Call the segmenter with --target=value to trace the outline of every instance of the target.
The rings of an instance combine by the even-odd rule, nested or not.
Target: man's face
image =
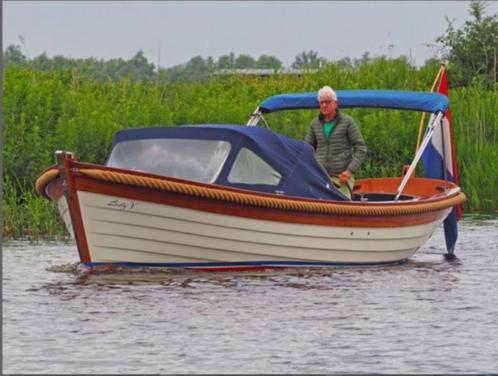
[[[337,101],[333,100],[331,96],[327,95],[321,95],[319,101],[320,107],[320,111],[325,117],[329,116],[334,115],[337,109]]]

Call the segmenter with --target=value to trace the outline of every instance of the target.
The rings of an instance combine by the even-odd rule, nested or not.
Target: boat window
[[[278,185],[281,179],[280,173],[274,169],[256,154],[247,148],[241,148],[235,160],[231,170],[228,176],[228,181],[231,183],[258,184],[272,185],[273,186]]]
[[[114,147],[107,165],[113,167],[143,171],[160,175],[211,183],[215,181],[221,170],[230,150],[230,143],[225,141],[211,140],[169,139],[146,139],[121,142]]]

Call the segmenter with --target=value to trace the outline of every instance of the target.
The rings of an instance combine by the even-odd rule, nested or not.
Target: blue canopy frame
[[[439,93],[392,90],[337,90],[338,102],[340,108],[384,108],[427,112],[434,113],[443,112],[447,111],[449,104],[448,98],[444,95]],[[283,94],[272,96],[264,100],[259,106],[260,113],[269,113],[283,110],[296,109],[319,109],[319,103],[317,97],[317,91],[313,92],[289,94]]]

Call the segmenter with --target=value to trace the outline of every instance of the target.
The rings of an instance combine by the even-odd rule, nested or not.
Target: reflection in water
[[[314,275],[319,276],[331,271],[326,269],[318,269],[314,270],[305,268],[299,269],[292,268],[270,269],[259,271],[245,271],[209,272],[176,268],[169,268],[155,267],[153,268],[141,267],[107,266],[88,268],[79,263],[69,264],[56,265],[46,269],[51,272],[74,274],[74,281],[69,284],[74,285],[118,285],[159,284],[165,286],[169,286],[191,287],[195,284],[212,284],[228,286],[233,286],[245,281],[262,279],[271,281],[272,278],[284,276],[302,278],[307,278]]]
[[[45,287],[54,293],[65,290],[64,286],[93,285],[110,287],[136,285],[157,285],[187,288],[193,288],[208,284],[231,287],[262,280],[266,283],[271,282],[276,286],[307,290],[317,289],[322,290],[330,289],[330,285],[323,282],[327,280],[341,278],[354,280],[367,276],[374,279],[377,273],[394,273],[408,271],[416,272],[422,275],[431,275],[435,272],[450,272],[460,265],[459,259],[451,263],[444,262],[439,252],[437,261],[415,260],[409,260],[395,265],[355,266],[341,266],[318,268],[278,268],[254,271],[243,271],[209,272],[176,268],[156,267],[152,268],[142,267],[131,267],[112,265],[97,266],[89,268],[79,263],[69,263],[51,266],[45,270],[55,273],[66,273],[75,277],[56,286],[50,283]],[[453,281],[448,273],[443,273],[439,276]]]

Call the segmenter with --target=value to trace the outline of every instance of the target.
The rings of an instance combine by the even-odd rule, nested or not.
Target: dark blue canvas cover
[[[449,105],[447,97],[439,93],[425,92],[418,92],[394,90],[337,90],[338,104],[340,108],[383,108],[418,111],[434,113],[447,111]],[[282,94],[273,96],[266,99],[259,106],[260,110],[264,113],[274,112],[289,109],[318,109],[319,105],[317,97],[317,92],[308,92],[306,93]]]
[[[283,136],[265,128],[223,124],[219,125],[208,125],[194,125],[160,128],[139,128],[124,130],[117,133],[115,137],[113,148],[118,144],[125,141],[153,138],[161,138],[207,140],[219,140],[228,141],[231,145],[231,150],[219,175],[214,183],[220,185],[270,193],[282,192],[286,196],[292,196],[313,199],[336,200],[350,200],[334,187],[324,169],[314,157],[314,150],[309,144]],[[230,183],[227,178],[239,150],[244,147],[250,149],[282,175],[278,186],[273,185]]]

